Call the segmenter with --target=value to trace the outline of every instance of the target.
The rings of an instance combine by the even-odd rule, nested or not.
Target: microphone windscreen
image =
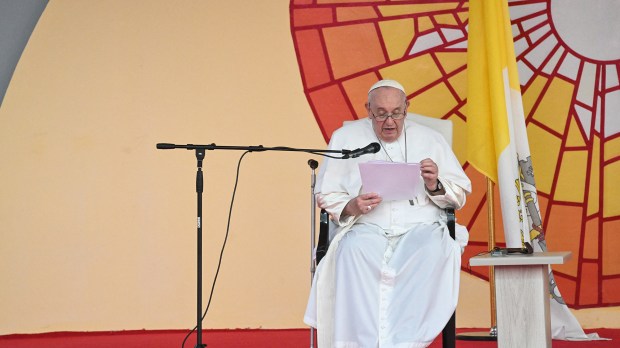
[[[156,145],[157,149],[174,149],[175,147],[175,145],[174,144],[166,143],[159,143]]]
[[[311,169],[316,169],[318,166],[318,162],[316,160],[312,159],[308,160],[308,165],[309,165]]]
[[[376,153],[380,151],[381,147],[379,143],[375,142],[374,142],[371,144],[372,148],[372,152],[370,153]]]

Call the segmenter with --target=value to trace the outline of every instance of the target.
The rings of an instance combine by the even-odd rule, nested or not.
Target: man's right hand
[[[350,216],[357,216],[370,213],[377,205],[381,203],[382,199],[377,193],[366,193],[358,196],[350,200],[344,208],[343,213]]]

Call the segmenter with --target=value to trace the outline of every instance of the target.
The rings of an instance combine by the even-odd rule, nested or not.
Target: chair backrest
[[[411,120],[419,124],[426,126],[435,130],[442,134],[450,146],[452,146],[453,130],[453,125],[451,120],[447,120],[430,117],[412,113],[408,113],[407,119]]]

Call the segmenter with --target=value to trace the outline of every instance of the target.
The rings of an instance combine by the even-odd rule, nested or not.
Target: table
[[[494,266],[497,318],[498,348],[527,348],[551,347],[549,279],[549,264],[562,264],[571,258],[571,252],[563,251],[561,252],[535,252],[531,254],[511,254],[499,256],[494,256],[487,254],[472,257],[469,262],[471,266]]]

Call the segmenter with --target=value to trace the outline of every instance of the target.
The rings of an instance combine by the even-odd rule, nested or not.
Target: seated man
[[[405,119],[409,105],[403,86],[392,80],[381,80],[370,88],[366,105],[369,117],[351,122],[334,132],[329,145],[330,149],[348,149],[361,148],[372,142],[379,142],[381,149],[377,153],[344,160],[327,158],[322,165],[316,187],[320,205],[326,209],[339,227],[327,253],[317,270],[304,320],[307,324],[317,328],[319,347],[370,347],[427,347],[441,331],[455,310],[458,297],[461,247],[448,235],[444,207],[461,208],[465,202],[465,197],[471,190],[471,184],[447,142],[438,132]],[[362,186],[358,164],[373,160],[381,160],[395,162],[417,162],[421,164],[421,177],[418,195],[402,201],[385,201],[376,193],[360,194]]]

